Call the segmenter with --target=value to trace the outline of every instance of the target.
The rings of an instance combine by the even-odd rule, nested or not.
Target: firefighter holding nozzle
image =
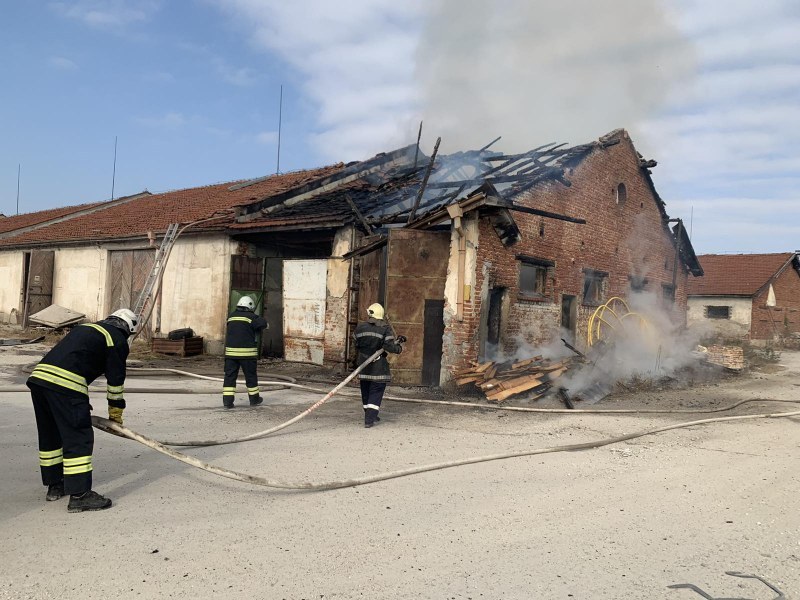
[[[359,376],[365,427],[370,428],[380,421],[379,411],[386,386],[391,380],[391,374],[389,364],[387,360],[387,353],[401,354],[403,348],[402,344],[406,342],[406,337],[401,335],[396,337],[389,323],[384,320],[384,309],[381,304],[376,303],[369,306],[367,310],[369,319],[358,324],[355,331],[355,345],[358,353],[357,358],[359,366],[378,350],[384,351],[360,372]]]

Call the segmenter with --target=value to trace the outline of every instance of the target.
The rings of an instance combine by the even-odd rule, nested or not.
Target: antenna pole
[[[16,213],[18,216],[19,212],[19,203],[20,183],[21,163],[19,163],[18,166],[17,190],[16,203]]]
[[[282,83],[280,87],[279,106],[279,114],[278,133],[277,156],[276,174],[280,173],[280,159],[281,139],[282,117],[282,104],[283,86]]]
[[[116,169],[117,149],[117,136],[115,136],[114,153],[114,157],[112,177],[112,181],[111,200],[114,201],[115,185],[115,173]]]

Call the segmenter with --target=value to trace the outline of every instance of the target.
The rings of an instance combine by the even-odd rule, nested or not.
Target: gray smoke
[[[557,3],[538,0],[440,0],[432,4],[417,52],[417,81],[420,86],[421,115],[425,122],[425,147],[430,147],[437,136],[443,136],[442,149],[448,151],[479,148],[500,135],[504,137],[497,147],[507,152],[523,151],[550,141],[578,143],[590,140],[621,126],[637,133],[636,126],[662,106],[673,87],[688,80],[694,63],[692,47],[680,34],[657,0],[565,0]]]

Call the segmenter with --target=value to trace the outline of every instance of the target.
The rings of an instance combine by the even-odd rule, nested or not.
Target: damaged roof
[[[164,232],[169,224],[175,222],[183,224],[219,216],[196,230],[221,229],[234,221],[234,207],[273,195],[342,170],[342,164],[319,168],[270,176],[253,181],[237,181],[152,194],[148,193],[104,203],[44,211],[30,215],[30,221],[48,222],[42,227],[31,229],[20,226],[10,230],[0,241],[0,247],[30,246],[59,243],[128,239],[146,236],[149,230],[158,233]],[[48,214],[60,212],[68,218],[54,221]],[[95,207],[92,211],[82,211],[87,207]]]
[[[701,278],[689,279],[688,296],[728,296],[751,297],[756,296],[790,265],[800,276],[800,262],[797,257],[800,253],[796,252],[760,254],[738,254],[720,255],[716,254],[700,255],[698,259],[703,268],[705,275]]]

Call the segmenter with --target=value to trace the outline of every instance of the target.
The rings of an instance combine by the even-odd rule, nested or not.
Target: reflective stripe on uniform
[[[250,388],[249,386],[247,389],[249,395],[254,395],[259,393],[259,388],[258,386]]]
[[[106,345],[109,347],[113,347],[114,343],[112,338],[109,332],[101,326],[97,324],[93,323],[83,324],[83,326],[90,327],[98,331],[103,334],[106,340]]]
[[[44,467],[49,466],[53,466],[59,464],[63,462],[63,449],[59,449],[50,451],[39,451],[39,462],[40,466]]]
[[[235,395],[236,388],[234,387],[223,387],[222,391],[223,395]]]
[[[77,391],[88,396],[88,386],[85,378],[77,374],[55,366],[43,363],[40,363],[32,370],[31,377],[35,378],[55,384],[65,388]]]
[[[366,409],[372,409],[378,411],[380,410],[380,406],[372,404],[367,404],[363,406]]]
[[[391,380],[391,377],[387,375],[366,375],[360,372],[359,378],[363,380],[378,381],[385,381],[387,382]]]
[[[243,358],[258,357],[258,349],[254,347],[250,348],[239,348],[225,347],[225,356],[235,358]]]
[[[252,319],[245,317],[235,316],[237,317],[231,317],[226,321],[228,322],[241,321],[241,322],[252,323]]]
[[[107,385],[107,400],[114,400],[123,399],[124,395],[124,385],[116,386]]]
[[[367,332],[362,332],[355,334],[356,339],[357,338],[366,337],[376,337],[382,339],[384,338],[384,335],[380,333],[369,331],[365,331]]]
[[[63,469],[64,475],[75,475],[85,473],[92,471],[92,456],[90,455],[71,458],[63,458],[64,467]]]

